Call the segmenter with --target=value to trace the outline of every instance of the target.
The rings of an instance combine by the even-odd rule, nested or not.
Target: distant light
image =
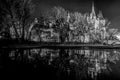
[[[38,23],[38,19],[36,17],[35,19],[35,23]]]

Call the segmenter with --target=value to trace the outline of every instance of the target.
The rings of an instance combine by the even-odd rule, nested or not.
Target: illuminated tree
[[[50,24],[51,24],[50,28],[55,29],[53,30],[57,33],[59,33],[59,38],[61,42],[65,42],[65,41],[67,34],[69,27],[68,29],[67,18],[68,13],[64,8],[60,7],[56,7],[52,8],[52,11],[50,12],[49,13],[47,17],[48,17],[49,23]]]

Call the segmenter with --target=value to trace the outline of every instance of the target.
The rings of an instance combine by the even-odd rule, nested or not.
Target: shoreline
[[[120,49],[120,45],[109,45],[95,44],[41,44],[37,43],[39,44],[20,44],[6,45],[0,47],[1,48],[87,48],[85,49],[90,48],[103,49]]]

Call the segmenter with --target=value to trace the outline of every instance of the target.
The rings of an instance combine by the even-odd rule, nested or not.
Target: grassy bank
[[[4,45],[6,46],[1,46],[1,48],[94,48],[105,49],[109,48],[107,49],[112,48],[110,49],[114,48],[112,49],[120,48],[120,45],[110,45],[96,44],[67,44],[53,43],[29,43],[31,44],[25,43],[27,44],[18,44],[6,45],[8,46]]]

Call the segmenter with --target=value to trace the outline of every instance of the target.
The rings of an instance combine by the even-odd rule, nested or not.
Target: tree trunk
[[[22,37],[21,38],[23,42],[24,40],[24,28],[23,26],[22,33]]]
[[[21,38],[23,42],[25,40],[24,36],[25,38],[25,19],[23,19],[22,28],[22,37]]]
[[[18,39],[19,37],[18,31],[17,30],[13,21],[12,20],[12,24],[15,31],[16,38]]]
[[[29,40],[31,36],[31,32],[33,27],[33,24],[31,24],[29,29],[28,30],[27,39]]]

